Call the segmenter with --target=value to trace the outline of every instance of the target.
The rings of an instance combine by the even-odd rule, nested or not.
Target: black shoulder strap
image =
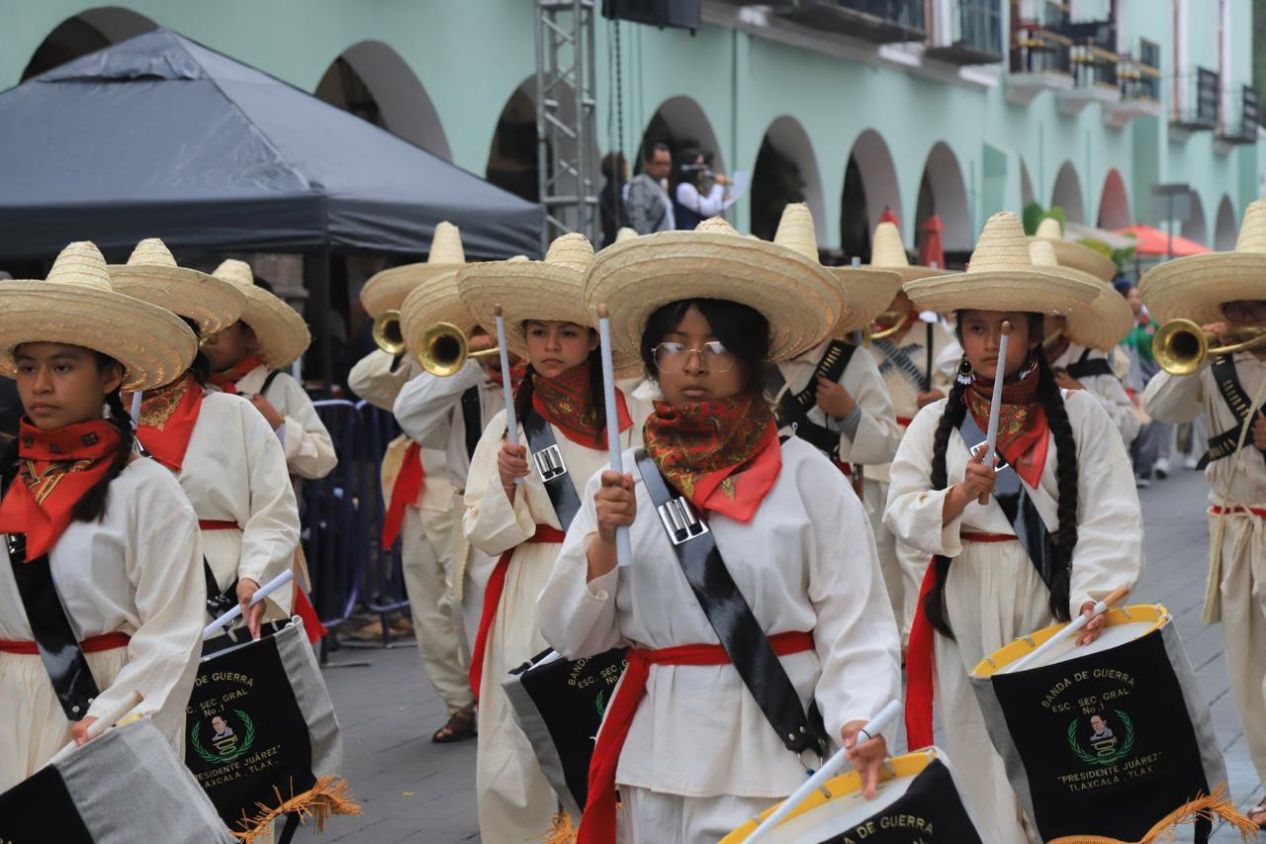
[[[59,702],[68,720],[76,723],[85,716],[92,702],[100,693],[53,581],[48,555],[43,555],[28,562],[26,558],[26,538],[24,534],[7,534],[6,541],[14,578],[39,653]],[[8,484],[14,481],[16,469],[6,470],[0,490],[7,489]]]
[[[804,439],[834,460],[839,460],[839,435],[826,427],[810,420],[807,413],[816,403],[817,380],[824,377],[836,383],[842,375],[857,347],[853,344],[833,339],[823,354],[805,388],[798,393],[792,394],[789,390],[784,394],[776,409],[777,422],[779,426],[794,425],[796,435]]]
[[[667,529],[682,570],[697,600],[746,686],[785,746],[794,753],[811,749],[825,758],[828,743],[821,716],[815,704],[806,712],[790,679],[725,564],[711,532],[694,515],[688,503],[672,493],[653,461],[642,448],[635,454],[638,468],[649,495]]]
[[[282,370],[270,370],[267,375],[257,394],[262,396],[265,395],[268,390],[281,371]]]
[[[1115,374],[1109,361],[1104,357],[1089,359],[1092,349],[1086,348],[1076,362],[1068,365],[1065,369],[1069,376],[1075,379],[1086,377]]]
[[[460,405],[463,416],[465,443],[468,456],[473,458],[474,452],[483,433],[482,416],[482,410],[478,386],[468,388],[461,394]]]
[[[521,419],[528,442],[530,457],[540,475],[562,530],[566,532],[580,508],[579,496],[548,421],[530,407]]]
[[[220,590],[216,577],[204,555],[203,570],[206,587],[206,609],[209,616],[214,620],[238,603],[236,592],[238,579],[234,578],[227,589]]]
[[[1235,453],[1240,439],[1240,432],[1251,409],[1251,400],[1240,384],[1232,355],[1223,354],[1212,357],[1211,371],[1220,394],[1237,421],[1236,425],[1209,438],[1207,450],[1198,463],[1198,468],[1202,470],[1211,462],[1227,457]],[[1247,437],[1244,442],[1252,442]],[[1262,452],[1265,460],[1266,452]]]

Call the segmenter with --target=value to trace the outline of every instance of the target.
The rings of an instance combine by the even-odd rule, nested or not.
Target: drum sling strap
[[[461,394],[460,405],[463,415],[465,444],[468,457],[473,459],[474,453],[483,432],[481,401],[478,386],[468,388]]]
[[[829,746],[821,714],[815,702],[806,711],[794,686],[725,564],[714,538],[706,523],[697,518],[688,500],[673,494],[654,462],[643,448],[636,453],[636,461],[644,483],[677,555],[681,568],[697,600],[744,683],[786,748],[797,755],[809,749],[825,760]]]
[[[83,651],[58,594],[52,576],[48,554],[43,555],[28,562],[26,558],[26,536],[22,534],[7,534],[6,541],[14,578],[38,651],[58,700],[68,720],[76,723],[85,716],[92,702],[100,693],[89,668]],[[5,471],[0,486],[0,496],[16,476],[16,466]]]
[[[817,385],[820,377],[837,383],[857,348],[852,344],[837,340],[832,340],[823,354],[805,388],[798,393],[792,394],[789,390],[784,394],[775,411],[779,428],[792,425],[797,436],[807,441],[835,461],[839,461],[839,434],[809,419],[808,412],[816,403]]]
[[[1049,588],[1056,574],[1052,569],[1051,537],[1026,488],[1013,468],[1007,464],[996,473],[994,496],[1011,524],[1017,538],[1042,580]],[[983,443],[987,438],[975,421],[971,413],[965,413],[959,431],[966,443]]]
[[[522,419],[531,458],[543,480],[545,489],[559,522],[564,534],[580,508],[580,499],[550,425],[539,413],[529,407]]]
[[[1114,375],[1111,365],[1106,358],[1089,359],[1092,349],[1084,350],[1078,360],[1064,368],[1070,377],[1077,379],[1085,377],[1108,375]]]
[[[1208,449],[1197,464],[1198,469],[1203,470],[1211,462],[1231,456],[1235,452],[1240,436],[1240,432],[1251,409],[1251,399],[1240,384],[1232,355],[1221,354],[1213,357],[1211,369],[1215,382],[1222,397],[1236,419],[1237,424],[1208,439]],[[1266,452],[1260,452],[1265,460]]]

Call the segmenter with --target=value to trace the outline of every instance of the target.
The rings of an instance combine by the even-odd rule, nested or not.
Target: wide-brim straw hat
[[[376,318],[386,311],[400,309],[405,299],[414,289],[430,280],[456,271],[466,264],[459,228],[444,220],[437,224],[426,262],[398,266],[379,272],[369,279],[361,290],[360,301],[370,318]]]
[[[1032,240],[1029,245],[1030,253],[1034,265],[1073,279],[1095,284],[1099,287],[1099,293],[1089,304],[1077,307],[1065,315],[1066,325],[1064,333],[1072,342],[1082,346],[1107,351],[1123,340],[1132,330],[1134,322],[1133,314],[1126,300],[1110,285],[1085,272],[1069,267],[1059,266],[1054,250],[1049,242],[1044,240]]]
[[[0,280],[0,376],[16,377],[15,349],[23,343],[50,342],[84,347],[109,356],[120,363],[125,371],[122,387],[124,391],[150,390],[169,384],[187,370],[197,351],[198,341],[190,327],[173,312],[113,290],[106,261],[95,245],[89,242],[75,242],[62,249],[46,280]]]
[[[408,349],[415,354],[423,350],[425,333],[436,323],[447,323],[455,325],[466,337],[479,324],[461,298],[457,282],[457,270],[430,278],[425,284],[414,289],[405,299],[400,308],[400,324],[401,334]],[[484,326],[490,333],[494,328]]]
[[[595,313],[586,307],[582,296],[585,273],[594,257],[593,245],[583,234],[569,233],[558,237],[551,244],[543,261],[518,259],[470,264],[458,271],[457,280],[460,296],[477,322],[491,331],[495,325],[495,307],[501,306],[505,323],[508,350],[522,357],[528,356],[524,323],[531,320],[569,322],[593,328],[597,325]]]
[[[643,236],[608,248],[596,257],[586,276],[584,298],[591,308],[604,304],[609,308],[613,349],[624,356],[637,358],[648,318],[661,306],[684,299],[705,298],[734,301],[752,308],[763,315],[770,324],[771,361],[785,361],[819,344],[839,321],[844,305],[841,287],[833,275],[815,261],[786,246],[740,235],[721,217],[704,221],[695,231],[668,231]]]
[[[903,288],[918,309],[949,313],[963,310],[1008,311],[1061,315],[1092,301],[1099,292],[1099,284],[1066,277],[1033,265],[1023,227],[1018,217],[1011,212],[1002,212],[992,216],[985,224],[965,272],[908,281]]]
[[[246,306],[246,296],[232,284],[200,271],[177,266],[171,253],[160,239],[150,238],[141,241],[134,249],[126,265],[111,265],[109,269],[113,287],[117,291],[151,303],[196,322],[203,336],[211,335],[232,325],[240,318]]]
[[[952,274],[952,271],[910,264],[899,230],[894,223],[886,221],[878,224],[873,233],[871,263],[862,268],[880,269],[899,274],[903,283],[915,279]]]
[[[1258,200],[1249,205],[1244,215],[1234,251],[1189,256],[1165,262],[1147,271],[1140,284],[1140,293],[1152,317],[1161,323],[1182,317],[1203,325],[1225,321],[1222,304],[1239,300],[1266,301],[1266,201]]]
[[[1055,218],[1047,217],[1040,222],[1032,240],[1044,240],[1050,243],[1054,249],[1056,258],[1060,265],[1080,270],[1093,276],[1100,281],[1110,282],[1117,273],[1117,265],[1111,258],[1085,245],[1064,239],[1059,221]]]
[[[240,319],[252,329],[256,337],[259,355],[269,369],[281,369],[288,366],[301,356],[311,343],[311,336],[303,317],[282,299],[255,284],[252,270],[248,264],[240,260],[230,259],[220,264],[212,276],[231,283],[246,296],[246,302]]]
[[[834,337],[845,338],[848,334],[869,327],[880,314],[887,310],[900,289],[904,280],[896,273],[878,269],[843,267],[826,267],[840,286],[842,299],[840,319],[829,333]],[[818,261],[815,226],[809,206],[805,203],[792,203],[785,206],[774,241],[788,247],[814,261]]]

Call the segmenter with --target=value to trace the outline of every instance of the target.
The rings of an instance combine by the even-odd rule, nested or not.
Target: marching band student
[[[827,268],[842,288],[845,310],[824,341],[777,365],[771,388],[777,420],[784,435],[792,433],[819,449],[853,482],[863,501],[876,537],[883,530],[882,519],[888,484],[871,475],[871,466],[885,467],[891,461],[901,437],[890,396],[874,359],[855,342],[854,334],[868,328],[892,300],[903,281],[897,273],[851,268]],[[774,240],[816,262],[818,257],[814,223],[807,204],[795,203],[786,205]],[[885,584],[895,617],[900,621],[904,616],[904,579],[891,543],[878,545]]]
[[[425,672],[448,709],[448,720],[430,736],[435,743],[451,743],[475,737],[475,699],[469,683],[469,642],[449,586],[454,544],[461,533],[453,508],[455,490],[464,487],[464,473],[454,488],[445,449],[423,443],[406,431],[389,445],[383,460],[383,483],[386,500],[386,514],[380,539],[387,549],[400,537],[402,566],[414,633]],[[377,320],[395,310],[402,338],[404,329],[403,304],[413,292],[439,285],[454,286],[454,273],[466,263],[458,227],[442,221],[436,227],[426,262],[392,267],[373,276],[362,290],[361,300],[368,314]],[[415,353],[407,351],[394,355],[379,349],[358,362],[349,375],[349,386],[357,395],[390,413],[405,383],[422,375]]]
[[[1228,675],[1258,779],[1266,783],[1266,607],[1263,603],[1263,584],[1266,580],[1266,418],[1260,408],[1266,395],[1266,363],[1260,343],[1246,349],[1212,356],[1210,364],[1184,376],[1161,371],[1148,383],[1144,396],[1145,408],[1155,419],[1173,423],[1191,421],[1204,412],[1209,434],[1208,449],[1201,461],[1209,484],[1210,562],[1203,617],[1207,623],[1222,622]],[[1212,344],[1241,342],[1234,329],[1258,336],[1266,324],[1266,202],[1258,201],[1247,206],[1235,251],[1178,259],[1156,267],[1145,275],[1140,290],[1153,317],[1163,324],[1179,318],[1189,319],[1226,339]],[[1248,810],[1249,818],[1266,829],[1265,801]]]
[[[764,367],[817,345],[842,315],[841,289],[828,271],[792,249],[739,236],[723,220],[713,219],[691,232],[660,233],[606,249],[596,259],[586,283],[586,301],[611,308],[613,351],[623,357],[638,356],[664,396],[643,426],[645,450],[625,452],[627,474],[595,472],[540,599],[540,625],[550,643],[566,657],[579,658],[628,644],[628,668],[608,708],[596,743],[578,841],[593,842],[622,842],[714,842],[802,784],[807,769],[796,749],[823,751],[842,740],[872,795],[886,747],[882,736],[855,743],[858,728],[900,692],[898,632],[886,597],[868,519],[846,479],[816,448],[794,436],[780,446],[777,424],[762,391]],[[657,512],[658,495],[693,527],[696,537],[675,548]],[[631,533],[632,564],[617,569],[615,532],[626,525]],[[713,541],[721,555],[683,550],[700,537]],[[617,785],[623,808],[614,811]]]
[[[892,464],[886,524],[901,540],[935,558],[925,577],[909,644],[907,722],[911,749],[931,743],[932,656],[934,651],[936,694],[949,755],[964,774],[965,794],[993,841],[1033,841],[967,677],[980,659],[1016,638],[1071,615],[1089,612],[1096,601],[1121,586],[1132,587],[1140,574],[1143,556],[1141,515],[1128,458],[1119,436],[1099,402],[1084,391],[1062,392],[1042,350],[1042,315],[1063,314],[1098,294],[1096,285],[1033,267],[1021,224],[1013,214],[1002,213],[988,220],[965,273],[910,281],[904,287],[916,307],[955,313],[964,357],[951,395],[924,407],[913,420]],[[1005,366],[996,451],[1010,466],[999,473],[984,464],[985,450],[968,451],[984,441],[997,366]],[[998,360],[1003,321],[1012,323],[1006,358]],[[1095,619],[1080,635],[1082,644],[1096,637],[1103,620]]]
[[[0,793],[35,773],[68,741],[84,742],[89,725],[137,691],[144,697],[136,711],[149,716],[182,753],[184,716],[200,651],[204,592],[197,519],[170,472],[132,452],[132,425],[119,389],[146,389],[168,382],[187,367],[196,349],[196,337],[177,316],[112,290],[105,260],[92,243],[72,243],[58,257],[46,281],[0,281],[0,373],[15,379],[25,412],[17,439],[0,454],[0,533],[6,534],[0,558]]]
[[[214,272],[214,276],[237,286],[246,296],[246,304],[239,322],[204,339],[202,349],[212,368],[211,382],[221,390],[248,398],[264,416],[282,442],[290,473],[301,478],[318,479],[327,476],[337,464],[338,459],[330,436],[303,387],[284,369],[301,356],[312,340],[302,316],[268,289],[263,281],[255,279],[249,265],[242,261],[230,259],[223,262]]]
[[[646,407],[620,394],[618,420],[605,419],[597,335],[581,297],[583,275],[594,252],[582,235],[570,234],[554,240],[543,262],[508,261],[473,264],[457,273],[461,297],[480,325],[495,325],[494,306],[504,307],[508,347],[528,362],[527,372],[514,397],[519,446],[509,445],[505,410],[493,417],[477,445],[466,484],[464,529],[469,543],[489,555],[500,555],[487,587],[472,657],[471,678],[478,700],[477,788],[481,837],[486,841],[511,842],[543,837],[551,828],[558,802],[526,737],[514,722],[509,702],[501,684],[509,672],[547,648],[538,626],[537,600],[560,548],[564,532],[577,508],[580,484],[607,461],[606,424],[617,424],[624,447],[639,444]]]
[[[207,596],[205,613],[213,618],[240,603],[252,638],[260,638],[262,621],[289,618],[294,589],[280,590],[253,607],[248,607],[255,590],[289,568],[299,541],[299,513],[281,444],[266,419],[243,397],[206,389],[211,367],[200,350],[186,370],[170,383],[143,393],[135,435],[145,453],[174,473],[197,516],[202,536],[204,574]],[[246,297],[236,285],[193,269],[179,267],[161,239],[147,239],[138,244],[126,264],[109,267],[114,289],[177,314],[206,338],[236,323],[246,304]]]

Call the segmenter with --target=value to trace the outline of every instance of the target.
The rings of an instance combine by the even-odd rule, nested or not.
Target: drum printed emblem
[[[1135,728],[1132,720],[1126,712],[1120,709],[1112,709],[1110,715],[1108,711],[1091,714],[1087,720],[1075,718],[1070,721],[1067,731],[1067,741],[1072,752],[1086,765],[1109,765],[1129,756],[1135,744]]]

